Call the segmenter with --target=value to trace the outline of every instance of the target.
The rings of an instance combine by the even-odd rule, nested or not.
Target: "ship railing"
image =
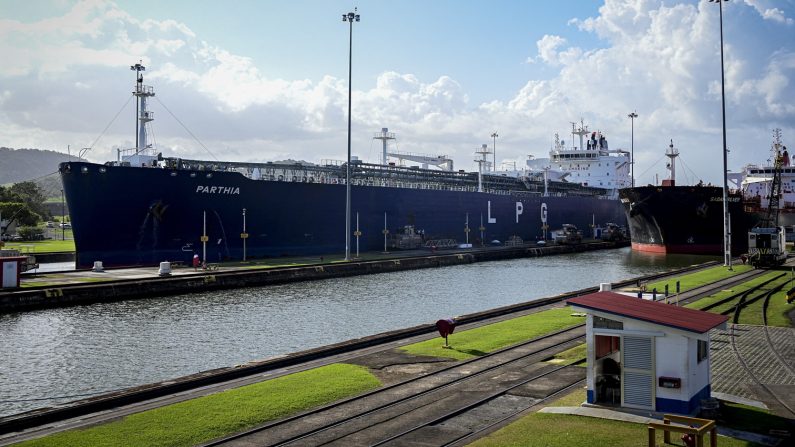
[[[155,155],[155,150],[150,147],[145,148],[133,148],[117,149],[118,156],[119,160],[123,160],[124,158],[136,155],[151,156]]]
[[[321,163],[319,163],[323,166],[342,166],[347,162],[343,160],[329,159],[321,159]]]
[[[136,84],[136,89],[134,93],[146,95],[150,95],[154,96],[154,93],[153,86],[143,85],[139,83]]]
[[[410,182],[393,179],[387,179],[371,177],[353,178],[350,185],[410,189],[418,189],[448,191],[477,192],[477,186],[468,184],[453,184],[441,182]],[[298,171],[288,172],[288,170],[269,170],[261,173],[259,180],[304,183],[347,184],[346,178],[334,175],[322,175],[330,172]],[[521,195],[536,196],[544,194],[542,190],[534,190],[512,189],[510,187],[496,188],[492,186],[484,185],[483,192],[498,195]],[[577,191],[560,192],[551,190],[546,196],[551,197],[560,197],[578,195]],[[582,194],[601,199],[610,199],[605,195],[600,195]],[[245,176],[252,178],[251,172],[246,172]]]

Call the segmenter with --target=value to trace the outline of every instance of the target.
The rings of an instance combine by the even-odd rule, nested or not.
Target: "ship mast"
[[[675,160],[679,155],[679,151],[674,146],[671,139],[669,147],[665,154],[670,160],[667,167],[670,171],[670,178],[671,186],[675,186]]]
[[[382,140],[382,164],[386,166],[388,163],[388,157],[387,148],[388,140],[395,140],[396,138],[394,133],[388,131],[388,128],[382,128],[381,132],[374,135],[372,139]]]
[[[583,137],[588,135],[589,133],[588,127],[584,125],[584,120],[581,119],[580,126],[576,128],[576,123],[572,121],[572,141],[574,141],[574,136],[578,134],[580,144],[579,148],[581,151],[584,147],[584,141]],[[575,149],[577,148],[572,148]]]
[[[487,144],[482,144],[481,148],[478,151],[474,152],[482,157],[478,159],[473,160],[478,163],[478,192],[483,192],[482,181],[484,166],[488,166],[487,156],[492,153],[489,149]]]
[[[152,86],[147,86],[143,85],[143,76],[142,72],[146,70],[139,60],[139,63],[131,66],[130,69],[136,72],[136,84],[135,89],[132,93],[136,98],[137,105],[136,110],[136,153],[144,152],[148,147],[147,142],[146,123],[153,121],[153,112],[147,111],[147,98],[155,96]]]

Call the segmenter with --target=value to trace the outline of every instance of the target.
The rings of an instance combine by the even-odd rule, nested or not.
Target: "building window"
[[[608,319],[603,317],[593,316],[593,328],[611,329],[618,330],[623,330],[623,322]]]
[[[697,343],[698,344],[697,349],[697,362],[700,363],[704,360],[708,358],[709,351],[708,346],[708,342],[706,341],[698,340]]]

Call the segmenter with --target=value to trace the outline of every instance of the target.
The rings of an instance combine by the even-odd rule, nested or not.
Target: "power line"
[[[120,114],[131,100],[133,96],[130,96],[121,108],[108,124],[102,132],[96,139],[89,147],[89,148],[93,148],[96,144],[104,135],[110,126],[113,124]]]
[[[660,161],[665,158],[665,155],[663,156],[652,164],[652,165],[640,174],[638,177],[642,177],[644,175],[650,170],[656,166]]]
[[[163,107],[188,133],[194,140],[206,150],[208,154],[216,160],[218,159],[198,138],[172,113],[159,98],[155,97],[155,98]]]

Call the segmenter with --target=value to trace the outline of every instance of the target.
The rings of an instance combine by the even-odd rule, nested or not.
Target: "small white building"
[[[570,306],[587,314],[586,338],[587,354],[587,402],[591,404],[620,406],[668,413],[693,414],[699,410],[701,399],[710,398],[711,377],[709,351],[709,331],[714,328],[725,328],[727,316],[641,299],[607,291],[602,291],[567,300]]]

